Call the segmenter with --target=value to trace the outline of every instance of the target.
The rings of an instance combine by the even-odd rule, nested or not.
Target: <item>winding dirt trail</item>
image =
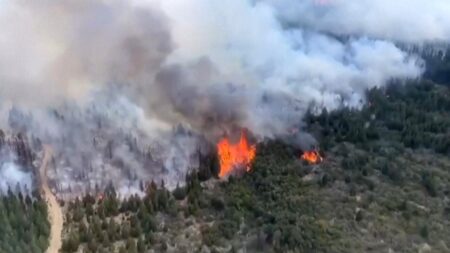
[[[62,245],[62,241],[63,217],[63,213],[61,208],[55,196],[51,190],[48,185],[47,175],[46,174],[49,162],[52,156],[52,150],[48,145],[44,145],[43,149],[44,151],[44,155],[41,166],[39,169],[39,175],[41,183],[41,188],[48,207],[48,218],[51,225],[51,231],[50,235],[49,246],[46,253],[58,253]]]

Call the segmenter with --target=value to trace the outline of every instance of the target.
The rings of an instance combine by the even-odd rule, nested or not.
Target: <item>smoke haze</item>
[[[21,171],[18,166],[14,163],[10,162],[5,163],[1,164],[0,171],[0,193],[7,193],[8,190],[15,192],[19,190],[23,192],[28,192],[33,187],[32,173],[28,172]],[[15,188],[19,186],[19,189]]]
[[[247,128],[259,139],[284,137],[291,128],[301,128],[303,115],[311,108],[332,110],[344,106],[358,107],[365,101],[364,94],[368,88],[383,86],[391,80],[418,79],[424,71],[423,59],[398,45],[443,46],[450,40],[450,19],[446,13],[450,6],[445,0],[401,0],[394,2],[381,0],[273,1],[228,0],[103,1],[86,0],[2,1],[0,10],[0,126],[11,131],[25,130],[28,134],[54,146],[58,162],[49,174],[60,191],[78,187],[81,191],[113,182],[124,191],[135,192],[138,180],[164,180],[172,187],[184,179],[185,173],[196,165],[198,152],[225,134],[234,134],[236,129]],[[306,133],[300,133],[304,142],[314,142]]]
[[[345,0],[300,1],[290,0],[268,0],[268,2],[276,8],[278,17],[286,24],[301,26],[337,35],[363,36],[406,43],[412,43],[418,45],[423,45],[427,43],[447,44],[450,39],[450,17],[448,13],[450,9],[450,2],[445,0],[398,0],[394,1],[382,0],[361,0],[357,1]]]

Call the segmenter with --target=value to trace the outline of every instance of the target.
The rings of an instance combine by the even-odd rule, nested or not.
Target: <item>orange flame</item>
[[[307,151],[302,154],[301,158],[306,161],[310,164],[317,164],[321,162],[322,162],[323,158],[322,158],[317,150],[313,150],[311,151]]]
[[[246,171],[250,171],[250,164],[255,157],[256,153],[256,146],[249,144],[244,130],[243,132],[242,130],[239,142],[232,144],[228,138],[223,138],[218,142],[217,147],[219,159],[220,167],[219,177],[222,178],[227,176],[236,169],[241,168],[244,166]]]

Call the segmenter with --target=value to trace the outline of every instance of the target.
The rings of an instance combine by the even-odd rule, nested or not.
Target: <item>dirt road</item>
[[[39,175],[41,183],[41,188],[48,207],[48,218],[50,222],[51,226],[51,231],[50,235],[49,246],[46,253],[58,253],[62,245],[62,241],[61,237],[63,225],[63,215],[62,210],[55,196],[48,186],[48,182],[46,173],[47,171],[48,165],[52,156],[52,149],[48,146],[44,145],[44,155],[41,166],[39,169]]]

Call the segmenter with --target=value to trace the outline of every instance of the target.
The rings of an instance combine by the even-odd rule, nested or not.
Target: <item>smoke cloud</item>
[[[29,190],[32,189],[33,183],[32,176],[32,172],[25,172],[19,169],[19,168],[15,163],[11,162],[7,162],[2,164],[1,163],[0,172],[0,193],[7,193],[9,189],[13,192],[20,190],[21,192],[25,192],[29,193]]]
[[[345,106],[359,107],[363,104],[365,91],[369,88],[384,86],[388,81],[420,78],[425,66],[421,58],[399,45],[442,45],[450,40],[450,19],[444,13],[449,4],[443,0],[383,1],[346,1],[342,0],[314,1],[187,0],[107,1],[83,0],[37,1],[2,1],[0,8],[0,125],[10,131],[25,130],[29,135],[53,146],[58,160],[49,174],[59,192],[86,191],[113,182],[124,192],[136,192],[140,180],[165,180],[170,187],[183,180],[186,172],[198,164],[198,154],[225,134],[232,135],[239,128],[248,128],[257,139],[270,138],[284,138],[290,129],[302,127],[302,118],[309,109],[335,109]],[[298,142],[314,142],[304,132]]]
[[[21,192],[24,193],[30,193],[33,188],[33,176],[31,172],[21,169],[19,165],[18,165],[7,157],[2,157],[2,161],[0,165],[0,194],[5,194],[10,190],[15,193]]]
[[[268,0],[266,1],[276,8],[278,17],[287,25],[302,26],[336,35],[353,36],[366,36],[374,38],[419,45],[423,45],[427,43],[447,44],[450,39],[450,18],[447,11],[450,10],[450,2],[445,0],[399,0],[395,1],[381,0],[361,0],[357,1],[341,0],[308,0],[304,1],[286,0]]]
[[[313,29],[303,28],[284,28],[283,23],[278,19],[279,13],[272,5],[263,1],[229,1],[225,3],[216,1],[169,1],[163,3],[164,8],[171,16],[174,42],[178,46],[169,59],[175,62],[190,62],[200,55],[207,56],[214,68],[214,72],[208,71],[207,77],[213,80],[194,80],[199,76],[198,72],[192,77],[186,74],[176,86],[172,78],[169,87],[181,86],[186,87],[186,83],[193,83],[189,90],[200,90],[203,101],[208,97],[214,100],[205,102],[213,112],[220,111],[213,105],[224,102],[213,95],[217,94],[230,104],[216,106],[220,108],[226,108],[240,125],[247,127],[258,135],[272,137],[285,132],[287,128],[298,123],[304,113],[312,103],[332,109],[345,105],[358,106],[364,99],[364,91],[368,88],[381,86],[391,79],[417,78],[422,72],[423,68],[420,58],[403,51],[393,43],[384,40],[370,39],[364,36],[341,40]]]

